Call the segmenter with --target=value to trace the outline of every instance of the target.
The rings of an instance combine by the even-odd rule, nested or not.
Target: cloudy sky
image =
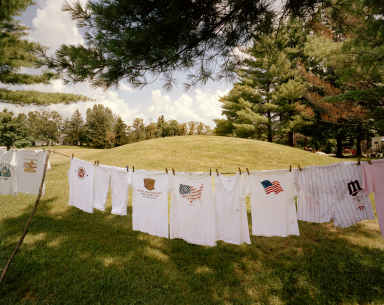
[[[11,89],[35,90],[49,92],[59,92],[83,94],[96,100],[95,102],[83,102],[69,105],[53,105],[48,108],[59,112],[63,117],[68,117],[78,108],[85,118],[86,108],[92,107],[94,103],[98,103],[110,108],[115,113],[119,114],[127,124],[131,124],[133,119],[139,117],[148,125],[150,118],[156,121],[159,116],[163,114],[166,120],[175,119],[181,123],[191,121],[200,121],[214,127],[212,119],[221,117],[221,110],[218,97],[225,95],[233,85],[227,83],[209,82],[205,87],[186,92],[181,88],[175,88],[170,92],[165,92],[162,88],[162,82],[158,81],[140,90],[130,88],[128,84],[121,83],[118,91],[111,90],[104,92],[100,89],[91,90],[87,83],[75,87],[64,86],[61,81],[55,81],[51,85],[10,86]],[[63,0],[35,0],[36,5],[31,6],[20,18],[21,22],[30,27],[31,31],[29,39],[36,41],[50,48],[48,53],[53,54],[61,44],[80,44],[85,41],[76,27],[76,23],[70,19],[69,14],[61,11]],[[11,110],[16,114],[20,112],[29,113],[27,112],[40,109],[34,106],[27,106],[23,107],[0,103],[0,111],[4,108]],[[185,79],[184,75],[180,74],[180,79]]]

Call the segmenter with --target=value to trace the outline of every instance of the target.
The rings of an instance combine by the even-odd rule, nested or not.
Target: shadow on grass
[[[127,217],[111,215],[110,211],[88,214],[74,208],[68,208],[67,212],[60,215],[50,215],[49,202],[43,200],[33,220],[25,241],[14,260],[0,290],[0,304],[34,303],[77,304],[235,304],[379,304],[384,302],[384,256],[382,251],[373,247],[361,246],[348,239],[349,233],[359,238],[377,238],[378,232],[359,224],[349,229],[341,229],[331,232],[329,225],[300,222],[301,237],[277,238],[251,237],[252,245],[232,245],[221,242],[212,248],[188,244],[181,240],[171,240],[152,236],[131,230],[131,207]],[[4,266],[29,215],[30,205],[21,216],[6,219],[2,222],[0,264]]]

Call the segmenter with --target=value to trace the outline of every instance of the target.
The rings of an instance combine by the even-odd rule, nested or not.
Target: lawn
[[[131,197],[128,203],[128,216],[111,215],[111,197],[108,198],[106,213],[97,210],[91,215],[68,205],[68,186],[67,173],[71,159],[57,154],[51,154],[51,169],[47,172],[46,194],[41,201],[24,242],[14,260],[0,289],[0,304],[285,304],[384,304],[384,246],[377,220],[361,222],[349,228],[335,228],[332,223],[318,224],[299,221],[300,236],[280,237],[263,237],[251,236],[251,245],[232,245],[220,241],[216,247],[196,246],[179,239],[173,240],[153,236],[132,230],[132,214]],[[68,147],[52,147],[62,153],[93,162],[98,159],[101,164],[152,170],[199,171],[208,172],[217,168],[220,172],[233,172],[247,168],[252,171],[314,165],[324,165],[347,160],[317,155],[297,149],[270,143],[244,139],[201,136],[185,136],[144,141],[108,150],[83,149]],[[17,196],[0,195],[0,268],[4,267],[20,236],[37,196],[21,194]],[[251,228],[250,207],[248,201],[247,206],[249,224]]]

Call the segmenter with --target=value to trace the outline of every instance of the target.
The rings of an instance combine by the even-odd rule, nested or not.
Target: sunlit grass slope
[[[135,165],[135,168],[155,170],[162,170],[166,167],[169,169],[173,168],[177,171],[198,171],[209,172],[209,169],[218,169],[220,172],[237,171],[239,166],[244,171],[247,166],[250,170],[261,170],[289,168],[289,165],[296,166],[322,165],[339,162],[340,160],[326,156],[317,155],[298,149],[276,144],[266,142],[235,138],[199,136],[186,136],[182,137],[177,137],[157,139],[127,145],[110,150],[105,150],[101,153],[90,155],[85,159],[90,160],[97,159],[103,164],[125,167],[127,165]]]
[[[251,236],[252,244],[239,246],[218,242],[218,246],[212,248],[188,244],[184,241],[160,238],[132,230],[132,211],[131,198],[128,203],[128,216],[111,215],[111,198],[108,199],[106,212],[96,211],[92,215],[68,206],[68,186],[67,175],[70,159],[57,154],[51,154],[51,168],[47,175],[46,190],[23,245],[13,261],[4,283],[0,288],[0,304],[240,304],[384,304],[384,260],[383,245],[377,221],[365,221],[349,228],[335,228],[331,223],[319,224],[299,222],[301,236],[275,237],[270,238]],[[252,171],[313,165],[323,165],[346,160],[312,154],[298,149],[252,140],[218,137],[191,136],[159,139],[146,141],[108,150],[83,149],[63,147],[52,147],[59,152],[89,161],[99,160],[101,164],[125,167],[135,165],[135,169],[162,170],[166,167],[178,171],[198,171],[209,172],[209,168],[223,172],[234,172],[247,167]],[[0,195],[0,268],[4,267],[22,231],[37,196],[21,194],[17,197]],[[251,225],[249,201],[247,208],[250,227]]]

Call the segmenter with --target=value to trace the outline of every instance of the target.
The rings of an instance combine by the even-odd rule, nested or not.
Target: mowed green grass
[[[299,222],[301,236],[279,237],[263,237],[251,236],[251,245],[232,245],[220,241],[215,248],[189,244],[182,240],[172,240],[153,236],[132,230],[132,207],[130,198],[128,204],[128,216],[111,215],[111,198],[108,199],[106,212],[96,211],[91,215],[68,205],[68,188],[67,173],[71,159],[53,153],[50,159],[52,168],[47,173],[46,192],[41,201],[24,242],[14,260],[0,289],[0,304],[384,304],[384,263],[383,242],[377,221],[365,221],[348,228],[335,228],[331,223],[319,224]],[[57,148],[59,152],[92,162],[98,160],[103,164],[123,167],[135,165],[135,169],[162,170],[166,167],[178,171],[200,171],[209,172],[209,168],[223,172],[234,172],[247,167],[252,171],[302,166],[330,164],[346,160],[312,154],[298,149],[252,140],[218,137],[188,136],[150,140],[108,150]],[[21,194],[17,196],[0,195],[0,268],[4,267],[20,236],[37,196]],[[249,224],[251,228],[250,206],[247,201]]]

